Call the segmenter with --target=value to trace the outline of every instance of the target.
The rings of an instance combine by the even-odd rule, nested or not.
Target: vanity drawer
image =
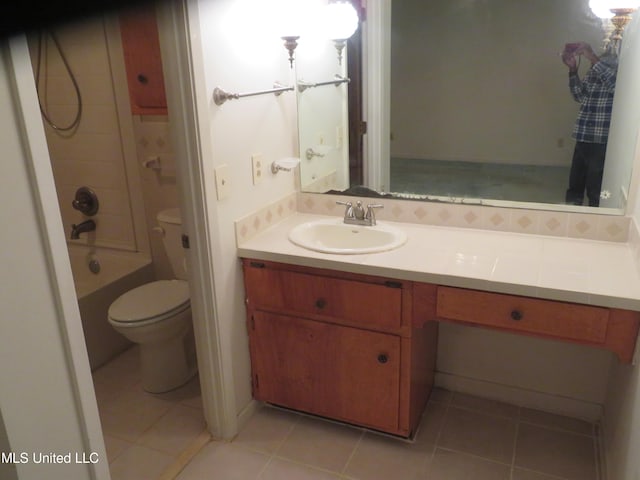
[[[337,323],[387,330],[396,330],[402,326],[402,306],[403,286],[402,282],[371,283],[328,276],[313,275],[299,272],[245,265],[245,281],[248,299],[252,308],[292,314],[331,321]]]
[[[584,342],[602,344],[606,341],[609,316],[609,310],[605,308],[523,297],[447,287],[438,287],[436,313],[438,318],[455,320],[510,330]]]

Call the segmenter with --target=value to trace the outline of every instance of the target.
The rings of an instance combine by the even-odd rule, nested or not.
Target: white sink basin
[[[402,230],[383,223],[372,226],[346,225],[341,218],[339,219],[321,220],[304,223],[293,228],[289,234],[289,240],[297,245],[310,250],[326,253],[341,254],[357,254],[372,253],[391,250],[399,247],[406,242],[407,236]]]

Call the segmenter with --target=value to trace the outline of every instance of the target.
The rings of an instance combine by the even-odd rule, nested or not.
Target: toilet
[[[172,390],[186,383],[197,371],[189,291],[184,254],[181,241],[182,230],[180,212],[176,207],[158,212],[157,218],[158,223],[163,233],[163,243],[176,279],[155,281],[135,288],[118,297],[108,309],[108,320],[114,329],[131,341],[140,345],[140,356],[143,389],[151,393],[160,393]]]

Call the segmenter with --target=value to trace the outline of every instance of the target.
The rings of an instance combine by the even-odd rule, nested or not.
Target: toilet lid
[[[110,319],[120,322],[138,322],[163,315],[175,310],[180,310],[190,303],[188,283],[182,280],[159,280],[135,288],[122,295],[113,302],[109,308],[108,315]]]

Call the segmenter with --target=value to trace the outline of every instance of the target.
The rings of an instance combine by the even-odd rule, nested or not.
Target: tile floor
[[[198,382],[195,378],[184,387],[168,394],[154,395],[143,392],[140,386],[137,350],[135,346],[94,373],[94,383],[113,480],[146,480],[167,479],[186,480],[389,480],[598,480],[597,427],[587,422],[439,389],[434,390],[415,441],[411,443],[365,430],[267,406],[261,407],[232,442],[207,441]],[[189,461],[185,459],[195,446],[203,448]]]
[[[160,478],[178,462],[180,457],[205,431],[205,427],[198,378],[193,379],[183,387],[165,394],[154,395],[143,391],[140,382],[138,346],[128,350],[94,372],[93,378],[112,480],[154,480]]]
[[[178,476],[178,480],[228,479],[233,480],[328,480],[332,479],[389,480],[598,480],[596,427],[583,421],[446,391],[435,390],[414,443],[410,443],[360,429],[318,419],[271,407],[263,407],[251,419],[235,440],[230,443],[212,441],[199,452]]]

